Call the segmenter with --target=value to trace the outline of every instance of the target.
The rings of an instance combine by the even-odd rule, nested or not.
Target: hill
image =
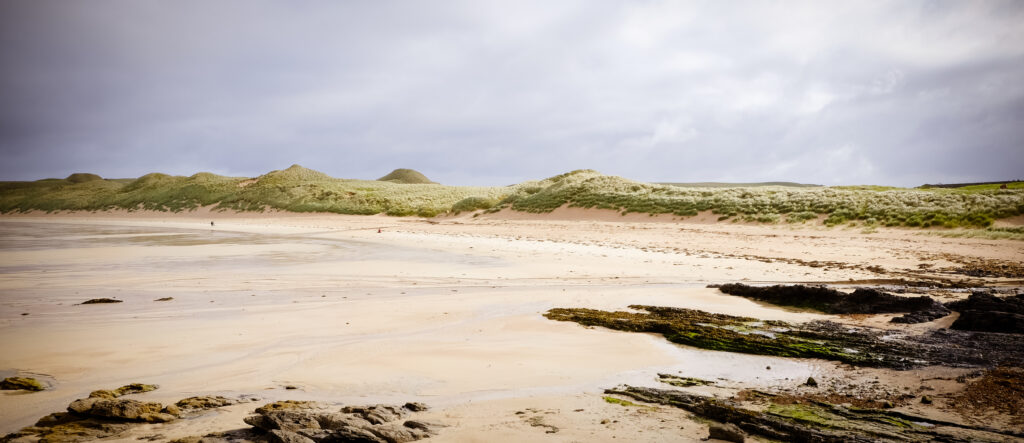
[[[328,212],[348,214],[373,214],[434,216],[448,211],[458,202],[471,197],[497,202],[510,193],[508,187],[456,187],[434,184],[423,177],[429,184],[410,184],[387,181],[340,179],[296,164],[286,169],[272,171],[255,178],[222,176],[209,173],[198,173],[188,177],[153,173],[131,180],[94,179],[74,182],[64,179],[50,179],[31,182],[0,182],[0,213],[30,211],[137,209],[178,212],[208,206],[226,210],[257,211],[276,209],[295,212]]]
[[[206,206],[227,210],[258,211],[273,209],[295,212],[328,212],[348,214],[374,214],[431,216],[468,211],[496,212],[503,209],[544,214],[562,206],[606,209],[626,213],[670,214],[684,218],[709,210],[721,220],[767,223],[800,223],[821,218],[826,225],[848,224],[920,227],[987,227],[997,219],[1024,214],[1024,189],[1012,185],[1008,190],[989,185],[949,189],[912,189],[869,186],[837,187],[781,186],[703,187],[645,183],[582,169],[544,179],[503,187],[470,187],[438,185],[412,170],[397,170],[379,180],[339,179],[295,164],[287,169],[272,171],[255,178],[228,177],[202,172],[188,177],[153,173],[134,179],[105,179],[92,174],[74,174],[66,179],[48,179],[31,182],[0,182],[0,213],[29,211],[139,209],[176,212]],[[426,181],[408,184],[407,179]]]
[[[416,170],[399,168],[394,170],[390,173],[378,179],[378,181],[382,181],[405,184],[436,184],[424,175]]]

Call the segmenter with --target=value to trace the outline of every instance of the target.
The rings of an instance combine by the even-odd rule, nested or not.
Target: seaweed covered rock
[[[222,407],[237,404],[237,400],[232,399],[221,396],[198,396],[182,399],[175,403],[175,406],[183,410],[201,410]]]
[[[812,309],[831,314],[874,314],[907,312],[912,313],[892,320],[897,323],[917,323],[930,321],[947,315],[951,312],[940,303],[927,296],[909,297],[893,295],[874,289],[860,288],[849,294],[824,287],[797,285],[778,285],[766,287],[758,287],[735,283],[719,285],[719,290],[724,293],[762,301],[782,306]]]
[[[159,388],[159,385],[138,383],[132,383],[113,390],[97,390],[90,393],[89,398],[103,398],[112,399],[127,395],[153,391]]]
[[[0,390],[15,390],[38,391],[46,390],[46,386],[36,379],[28,377],[8,377],[0,381]]]
[[[858,366],[885,367],[897,369],[907,369],[930,365],[961,366],[987,366],[995,364],[1024,365],[1024,336],[940,329],[920,335],[911,335],[898,331],[846,326],[826,321],[816,321],[799,324],[717,314],[682,308],[630,305],[632,309],[643,312],[605,311],[582,308],[553,308],[543,315],[547,318],[558,321],[571,321],[586,326],[599,326],[622,331],[656,333],[675,343],[704,349],[751,354],[803,358],[819,358],[838,361]]]
[[[981,292],[974,292],[966,299],[948,303],[946,307],[960,312],[960,316],[949,328],[960,330],[1024,334],[1024,294],[1006,297],[999,297],[992,294]]]

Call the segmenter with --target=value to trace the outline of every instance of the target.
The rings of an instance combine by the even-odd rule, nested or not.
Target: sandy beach
[[[165,403],[193,395],[220,395],[257,401],[312,400],[333,404],[357,404],[421,402],[431,406],[425,418],[443,425],[434,441],[696,441],[707,436],[707,426],[667,407],[631,408],[603,401],[602,390],[618,385],[655,386],[658,372],[719,381],[720,388],[733,391],[793,385],[810,377],[826,381],[850,376],[850,369],[835,362],[706,351],[673,344],[654,334],[632,334],[545,319],[541,314],[557,306],[621,311],[634,304],[688,308],[769,320],[803,322],[836,316],[786,309],[723,294],[708,283],[827,283],[849,287],[866,282],[890,284],[901,279],[962,279],[955,269],[975,263],[1024,263],[1024,248],[1019,241],[928,236],[922,230],[829,228],[818,225],[754,225],[714,222],[705,216],[687,220],[561,208],[550,215],[498,214],[427,219],[322,214],[197,212],[177,214],[134,212],[5,215],[0,218],[0,374],[34,376],[52,387],[38,394],[4,390],[0,397],[0,433],[13,432],[91,392],[141,381],[161,387],[138,398]],[[242,402],[183,422],[141,425],[125,438],[165,440],[244,427],[241,419],[255,404]],[[851,324],[891,327],[884,314],[838,319]],[[978,277],[986,286],[1021,287],[1018,277]],[[967,294],[952,288],[932,294],[952,300]],[[107,296],[123,303],[82,305],[82,301]],[[909,326],[921,330],[943,326],[945,320]]]

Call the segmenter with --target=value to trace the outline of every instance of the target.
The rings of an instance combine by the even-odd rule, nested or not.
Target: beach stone
[[[428,410],[429,408],[428,406],[422,403],[416,402],[409,402],[402,407],[413,412],[419,412]]]
[[[804,384],[807,386],[813,387],[817,387],[818,385],[817,381],[812,377],[808,377],[808,378]]]
[[[709,425],[709,438],[738,443],[745,443],[745,433],[740,428],[733,424],[729,423],[723,425],[715,424]]]
[[[45,386],[36,379],[28,377],[8,377],[0,381],[0,390],[16,390],[39,391],[45,390]]]

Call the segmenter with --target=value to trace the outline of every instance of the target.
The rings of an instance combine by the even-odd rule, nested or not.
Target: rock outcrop
[[[265,438],[271,442],[333,442],[337,441],[379,443],[401,443],[414,441],[431,436],[434,425],[419,421],[405,419],[410,413],[426,410],[425,406],[418,403],[408,403],[403,406],[376,405],[355,407],[351,406],[342,408],[338,411],[331,411],[315,403],[287,401],[268,404],[255,410],[255,414],[248,417],[244,420],[247,424],[265,432]]]
[[[758,287],[735,283],[718,286],[721,292],[783,306],[812,309],[831,314],[864,314],[905,313],[909,314],[892,319],[893,323],[920,323],[930,321],[950,314],[950,310],[938,302],[928,296],[908,297],[889,294],[876,289],[860,288],[849,294],[824,287],[797,285],[778,285],[766,287]]]

